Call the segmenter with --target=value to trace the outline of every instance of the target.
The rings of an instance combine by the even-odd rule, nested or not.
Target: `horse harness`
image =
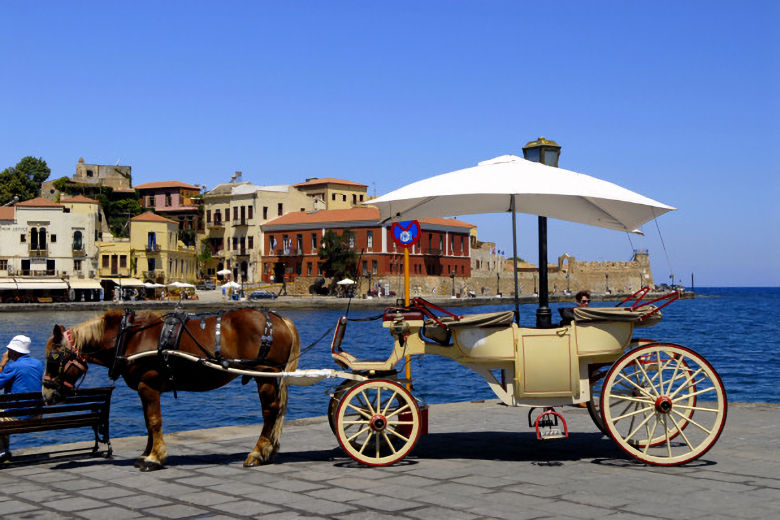
[[[157,350],[159,356],[169,374],[169,379],[173,382],[173,373],[168,363],[168,352],[178,350],[182,335],[185,331],[205,356],[205,360],[217,363],[226,369],[232,366],[255,366],[259,364],[264,364],[270,366],[280,366],[284,364],[270,363],[265,359],[270,352],[273,342],[273,325],[271,314],[281,318],[276,312],[259,309],[265,317],[265,326],[261,336],[258,354],[255,359],[226,359],[221,352],[221,324],[222,318],[226,311],[222,310],[214,313],[202,313],[194,314],[179,310],[168,313],[161,317],[163,322],[160,333]],[[135,311],[127,308],[122,318],[119,331],[116,338],[114,362],[109,371],[109,376],[115,380],[119,377],[122,366],[128,361],[125,352],[129,336],[152,325],[138,327],[134,322],[135,318]],[[213,353],[197,341],[186,327],[187,322],[194,320],[200,320],[200,328],[205,329],[206,325],[205,320],[212,317],[216,317],[214,345]]]

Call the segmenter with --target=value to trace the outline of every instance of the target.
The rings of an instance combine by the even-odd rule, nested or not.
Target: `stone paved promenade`
[[[17,461],[0,469],[0,517],[6,520],[44,518],[124,519],[129,518],[256,518],[273,519],[306,518],[409,518],[453,520],[479,518],[666,518],[671,519],[780,518],[780,406],[763,404],[731,404],[726,429],[716,446],[700,460],[685,467],[663,468],[644,466],[624,457],[614,443],[597,433],[584,409],[561,408],[569,422],[571,438],[538,442],[526,422],[526,411],[489,402],[437,405],[430,407],[430,435],[422,438],[413,455],[398,466],[374,469],[357,466],[339,450],[325,418],[290,421],[282,438],[282,449],[274,465],[248,469],[242,467],[242,460],[257,438],[257,427],[231,427],[184,432],[167,436],[170,455],[166,469],[152,473],[139,473],[132,464],[146,442],[142,437],[114,439],[115,458],[60,457],[62,446],[16,452]]]

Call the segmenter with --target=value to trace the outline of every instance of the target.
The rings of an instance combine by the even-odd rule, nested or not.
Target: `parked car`
[[[272,299],[277,298],[277,294],[273,293],[263,290],[255,290],[249,295],[249,299],[253,300],[262,299]]]
[[[210,280],[203,280],[205,281],[198,282],[195,287],[199,290],[215,290],[216,286],[214,282]]]

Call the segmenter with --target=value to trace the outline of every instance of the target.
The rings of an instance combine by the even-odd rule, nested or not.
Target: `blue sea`
[[[696,288],[696,298],[676,301],[663,310],[663,320],[652,328],[642,329],[642,336],[689,346],[709,360],[722,377],[730,401],[780,402],[780,320],[766,311],[780,308],[780,288]],[[167,393],[162,402],[165,432],[170,432],[221,426],[259,424],[263,421],[254,382],[243,387],[238,379],[220,390],[204,393],[179,393],[177,400]],[[415,395],[429,404],[494,398],[493,394],[480,376],[447,359],[431,356],[412,361]],[[0,349],[16,334],[26,334],[33,339],[33,354],[43,360],[45,344],[55,323],[70,326],[95,316],[95,311],[0,313]],[[110,427],[112,437],[146,435],[140,400],[120,379],[113,394]],[[344,345],[345,350],[364,358],[387,358],[392,346],[392,339],[379,321],[350,322]],[[338,384],[339,380],[325,380],[310,387],[291,387],[288,419],[326,415],[329,389]],[[334,325],[343,310],[287,310],[282,313],[295,322],[301,335],[302,347],[308,346]],[[12,437],[12,448],[17,448],[93,439],[91,429],[81,429],[19,435]],[[331,359],[329,349],[330,333],[301,357],[299,368],[337,368]],[[91,366],[83,387],[113,385],[104,367]],[[454,313],[486,312],[511,309],[513,304],[453,308]],[[536,305],[521,305],[521,325],[534,326]],[[350,318],[370,317],[381,313],[379,309],[353,309]],[[569,304],[553,304],[553,316],[557,317],[556,307]],[[610,304],[594,302],[596,306]]]

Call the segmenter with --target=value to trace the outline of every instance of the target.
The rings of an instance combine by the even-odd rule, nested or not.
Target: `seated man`
[[[574,318],[573,308],[568,307],[566,308],[558,308],[559,312],[562,318],[560,325],[570,325]],[[588,307],[591,299],[589,291],[580,291],[575,295],[575,299],[577,303],[577,307]]]
[[[42,387],[43,367],[41,361],[30,356],[30,347],[31,341],[29,337],[22,335],[17,335],[8,343],[6,351],[0,359],[0,388],[4,389],[5,393],[16,393],[41,392]],[[10,460],[9,435],[0,435],[0,463]]]

